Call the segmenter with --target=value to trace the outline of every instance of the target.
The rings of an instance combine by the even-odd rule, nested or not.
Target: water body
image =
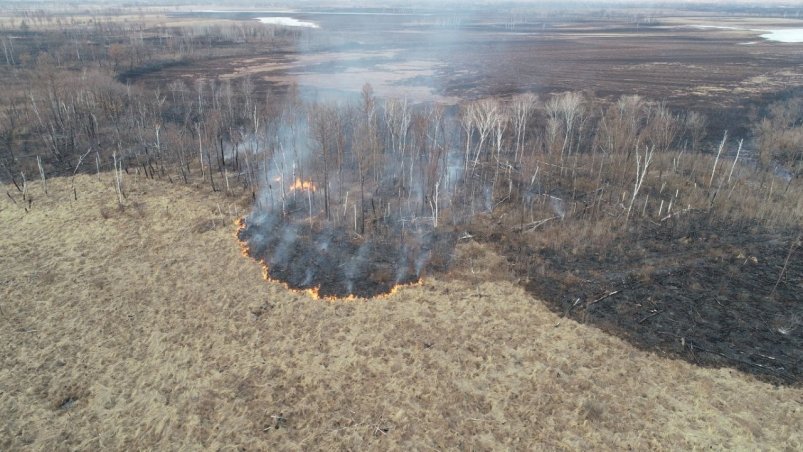
[[[787,43],[803,43],[803,28],[768,29],[759,29],[743,28],[727,26],[701,25],[693,25],[692,28],[703,29],[734,30],[743,31],[749,31],[763,33],[759,36],[768,41]],[[753,42],[743,44],[755,44]]]
[[[259,17],[255,18],[264,24],[277,25],[289,27],[319,28],[319,25],[313,22],[306,21],[302,21],[291,17]]]
[[[761,37],[766,40],[785,43],[803,43],[803,28],[797,28],[795,29],[788,29],[766,30],[769,33],[762,34]]]

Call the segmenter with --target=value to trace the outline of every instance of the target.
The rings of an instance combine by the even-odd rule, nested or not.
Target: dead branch
[[[793,240],[791,245],[783,267],[779,275],[779,277],[770,294],[772,296],[776,292],[777,288],[780,283],[787,268],[790,258],[794,252],[795,249],[799,246],[801,237],[803,237],[803,234],[798,234],[795,240]]]
[[[587,304],[586,307],[588,307],[606,299],[622,291],[618,290],[617,290],[609,293]]]
[[[656,316],[664,312],[665,311],[656,311],[646,316],[637,322],[640,324],[651,318]]]
[[[581,299],[581,298],[578,297],[574,302],[566,311],[563,316],[564,317],[568,316],[572,309],[580,303]]]
[[[552,217],[536,221],[522,225],[514,227],[512,230],[515,232],[523,231],[524,232],[530,232],[545,224],[550,221],[561,217],[558,216]]]
[[[666,221],[679,215],[688,212],[693,211],[699,209],[693,209],[689,207],[685,209],[671,213],[671,214],[667,215],[660,220],[662,222]]]

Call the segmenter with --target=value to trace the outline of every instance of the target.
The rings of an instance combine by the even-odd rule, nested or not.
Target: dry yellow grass
[[[43,196],[40,185],[32,183],[33,209],[27,214],[4,195],[0,205],[0,419],[0,449],[170,450],[175,449],[474,449],[683,449],[700,448],[801,450],[803,388],[776,388],[729,369],[704,369],[645,352],[593,328],[560,318],[503,277],[499,260],[478,244],[463,245],[459,251],[464,261],[448,281],[432,280],[383,300],[346,303],[320,303],[263,282],[258,264],[241,256],[233,235],[232,199],[179,185],[130,179],[128,208],[118,211],[110,175],[101,175],[102,182],[86,175],[76,178],[79,201],[72,200],[69,178],[49,181],[51,196]]]

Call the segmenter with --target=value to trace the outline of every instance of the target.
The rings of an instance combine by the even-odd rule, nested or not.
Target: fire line
[[[320,287],[314,287],[306,289],[296,289],[291,287],[286,282],[272,278],[270,275],[268,266],[264,259],[260,259],[254,258],[262,269],[262,276],[266,281],[277,284],[289,291],[293,293],[306,295],[315,300],[331,302],[341,302],[363,300],[368,300],[368,298],[360,297],[353,294],[344,297],[330,296],[322,296],[320,293]],[[247,242],[240,239],[241,232],[246,228],[245,218],[241,217],[233,221],[236,227],[235,238],[239,243],[241,249],[241,253],[244,257],[251,258],[250,248]],[[419,280],[405,284],[397,284],[391,287],[389,292],[384,294],[378,294],[370,299],[385,299],[399,292],[402,287],[423,286],[423,277]],[[310,182],[311,188],[307,189],[315,190],[314,186]]]

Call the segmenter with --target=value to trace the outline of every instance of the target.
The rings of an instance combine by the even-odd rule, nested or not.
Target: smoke
[[[321,103],[290,103],[274,122],[265,122],[262,132],[245,138],[243,148],[254,166],[252,178],[257,186],[253,211],[245,218],[239,237],[247,246],[248,254],[263,263],[268,277],[300,290],[310,289],[321,297],[373,296],[389,292],[396,286],[415,282],[431,272],[448,269],[456,236],[452,228],[436,227],[439,218],[450,214],[452,200],[461,189],[462,164],[455,146],[443,132],[445,117],[431,105],[412,106],[403,101],[401,110],[389,113],[368,92],[362,101],[370,105]]]
[[[549,197],[549,202],[555,214],[561,218],[564,218],[566,214],[565,202],[562,199],[552,196]]]
[[[263,262],[271,279],[281,281],[295,289],[314,289],[321,297],[345,297],[351,295],[369,297],[390,292],[394,286],[417,281],[430,271],[443,271],[448,267],[449,257],[454,241],[452,234],[438,231],[431,227],[420,228],[408,234],[396,235],[400,230],[393,227],[394,234],[377,234],[367,238],[356,236],[352,231],[323,224],[309,224],[306,218],[297,218],[292,214],[284,216],[276,209],[267,215],[263,212],[252,213],[245,220],[245,226],[240,232],[239,238],[247,244],[251,256]],[[432,253],[437,249],[432,242],[441,243],[439,251],[446,258],[432,266]]]
[[[350,17],[308,11],[292,15],[296,20],[316,22],[321,28],[304,30],[294,56],[298,84],[273,118],[254,118],[256,131],[227,152],[248,159],[250,186],[257,186],[253,211],[246,217],[239,235],[252,257],[262,262],[269,278],[281,281],[293,289],[311,290],[321,296],[345,297],[352,295],[369,297],[389,292],[397,285],[416,282],[426,275],[448,269],[459,227],[478,213],[494,210],[496,177],[488,160],[492,153],[489,139],[471,145],[472,166],[465,159],[460,108],[448,103],[436,104],[445,88],[438,85],[439,52],[449,51],[464,31],[453,23],[436,23],[428,12],[403,17],[361,14]],[[402,55],[383,32],[388,20],[398,24],[403,19],[404,27],[425,33],[412,35],[423,44]],[[371,46],[348,40],[364,34],[371,35]],[[334,23],[343,33],[326,32]],[[326,59],[333,53],[338,59]]]

